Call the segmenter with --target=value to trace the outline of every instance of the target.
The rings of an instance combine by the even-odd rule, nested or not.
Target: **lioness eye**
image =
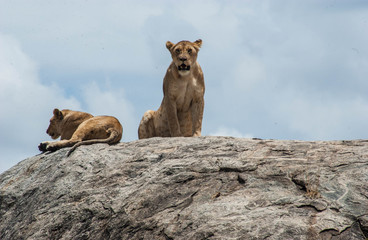
[[[187,51],[189,54],[192,53],[192,49],[188,49]]]

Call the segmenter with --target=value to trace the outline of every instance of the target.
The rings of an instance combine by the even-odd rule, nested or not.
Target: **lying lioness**
[[[113,144],[118,143],[121,139],[123,130],[121,124],[116,118],[109,116],[97,116],[95,117],[88,113],[76,111],[54,109],[53,116],[50,120],[50,124],[46,132],[54,140],[61,136],[61,141],[47,142],[49,141],[40,143],[38,147],[40,151],[44,152],[47,151],[55,151],[62,148],[68,147],[72,147],[67,154],[68,157],[78,146],[99,143]]]
[[[172,62],[167,71],[163,83],[163,90],[164,96],[161,105],[157,111],[148,110],[143,116],[139,126],[138,133],[139,139],[154,137],[174,137],[183,136],[187,137],[196,136],[201,136],[201,132],[204,104],[204,95],[205,89],[203,73],[201,68],[197,60],[197,54],[202,44],[202,40],[198,40],[194,42],[182,41],[175,44],[169,41],[165,44],[172,57]]]

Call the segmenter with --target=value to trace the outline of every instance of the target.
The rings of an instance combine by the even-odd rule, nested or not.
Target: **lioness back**
[[[122,136],[122,127],[119,121],[115,117],[109,116],[95,116],[95,117],[88,119],[82,123],[80,125],[77,129],[77,130],[73,136],[73,138],[83,139],[83,141],[85,140],[98,139],[104,139],[108,138],[110,134],[106,131],[111,128],[115,129],[119,134],[119,138],[115,140],[120,141]]]

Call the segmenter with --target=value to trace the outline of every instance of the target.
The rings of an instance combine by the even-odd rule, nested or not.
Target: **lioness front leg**
[[[70,147],[76,144],[80,140],[60,140],[62,141],[53,142],[49,142],[46,147],[46,151],[55,151],[61,149],[61,148]]]
[[[172,99],[171,101],[167,101],[166,110],[167,118],[171,137],[182,137],[183,135],[180,130],[180,127],[177,114],[177,108],[175,103]]]
[[[193,102],[192,109],[191,108],[192,114],[192,129],[193,135],[194,137],[201,136],[201,130],[203,115],[204,107],[204,103],[203,99],[200,99],[200,100]]]

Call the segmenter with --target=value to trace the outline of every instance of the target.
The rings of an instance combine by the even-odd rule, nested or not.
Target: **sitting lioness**
[[[97,116],[95,117],[88,113],[76,111],[54,109],[53,116],[50,120],[50,124],[46,132],[54,140],[61,136],[61,141],[45,142],[40,143],[38,147],[40,151],[44,152],[47,151],[55,151],[62,148],[68,147],[72,147],[66,156],[69,156],[78,146],[99,143],[113,144],[118,143],[121,139],[123,130],[121,124],[116,118],[109,116]]]
[[[148,110],[143,116],[139,126],[138,133],[139,139],[155,137],[178,137],[183,136],[187,137],[196,136],[201,136],[201,130],[204,106],[204,95],[205,89],[203,73],[201,68],[197,61],[197,54],[202,44],[202,40],[198,40],[194,42],[182,41],[174,44],[169,41],[165,45],[170,52],[172,57],[172,62],[167,71],[163,81],[163,90],[164,96],[161,105],[157,111]]]

